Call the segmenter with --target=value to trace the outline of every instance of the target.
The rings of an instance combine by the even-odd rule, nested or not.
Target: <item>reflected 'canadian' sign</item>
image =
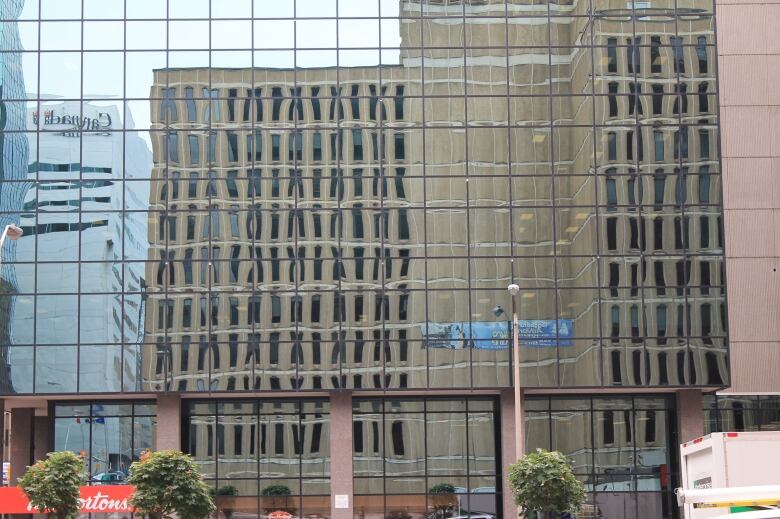
[[[127,485],[101,485],[99,486],[84,486],[80,488],[81,513],[108,513],[117,512],[131,513],[132,509],[129,502],[135,487]],[[20,487],[1,487],[0,492],[0,514],[22,514],[39,513],[30,504],[28,499]]]
[[[43,112],[43,119],[41,123],[38,111],[31,112],[34,125],[51,126],[58,126],[63,125],[69,127],[62,134],[66,136],[76,136],[69,133],[80,131],[102,133],[112,128],[112,119],[110,114],[105,112],[99,112],[92,116],[73,114],[58,114],[53,110],[48,110]]]

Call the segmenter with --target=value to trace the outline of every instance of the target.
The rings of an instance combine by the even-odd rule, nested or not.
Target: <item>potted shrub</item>
[[[289,506],[290,497],[292,494],[290,488],[285,485],[278,484],[276,485],[270,485],[262,490],[261,495],[263,498],[263,503],[267,513],[270,513],[274,511],[286,511],[292,513],[292,509]]]
[[[535,512],[541,517],[550,518],[560,518],[564,514],[576,514],[585,500],[585,490],[582,482],[577,479],[573,473],[570,460],[560,452],[537,449],[536,452],[525,455],[510,467],[508,479],[510,489],[514,496],[515,502],[522,510],[526,517]]]
[[[455,488],[453,485],[446,483],[440,483],[431,487],[428,492],[430,501],[432,506],[437,512],[449,510],[457,506],[457,499],[455,495]]]

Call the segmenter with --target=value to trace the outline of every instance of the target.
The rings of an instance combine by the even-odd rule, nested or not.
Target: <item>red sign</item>
[[[132,512],[129,501],[134,489],[131,485],[103,485],[101,486],[85,486],[80,488],[81,513],[89,513]],[[38,511],[32,508],[27,497],[19,487],[1,487],[0,492],[0,514],[23,514],[38,513]]]
[[[269,519],[291,519],[293,515],[285,511],[273,511],[275,512],[271,512],[268,516]]]

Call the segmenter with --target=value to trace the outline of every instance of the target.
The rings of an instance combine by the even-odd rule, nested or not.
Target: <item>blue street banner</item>
[[[421,324],[421,329],[425,346],[432,348],[459,349],[469,348],[493,350],[502,350],[511,348],[512,333],[511,332],[512,322],[472,322],[469,329],[469,322],[435,323],[428,323],[427,327]],[[518,336],[521,347],[537,348],[562,347],[573,347],[573,321],[565,318],[560,320],[519,320]]]

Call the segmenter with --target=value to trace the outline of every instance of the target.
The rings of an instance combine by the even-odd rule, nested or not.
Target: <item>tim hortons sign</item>
[[[108,513],[117,512],[131,513],[132,509],[129,504],[129,500],[135,488],[127,485],[101,485],[99,486],[84,486],[80,488],[81,513]],[[24,514],[39,513],[30,504],[24,492],[18,487],[1,487],[0,492],[0,514]]]

